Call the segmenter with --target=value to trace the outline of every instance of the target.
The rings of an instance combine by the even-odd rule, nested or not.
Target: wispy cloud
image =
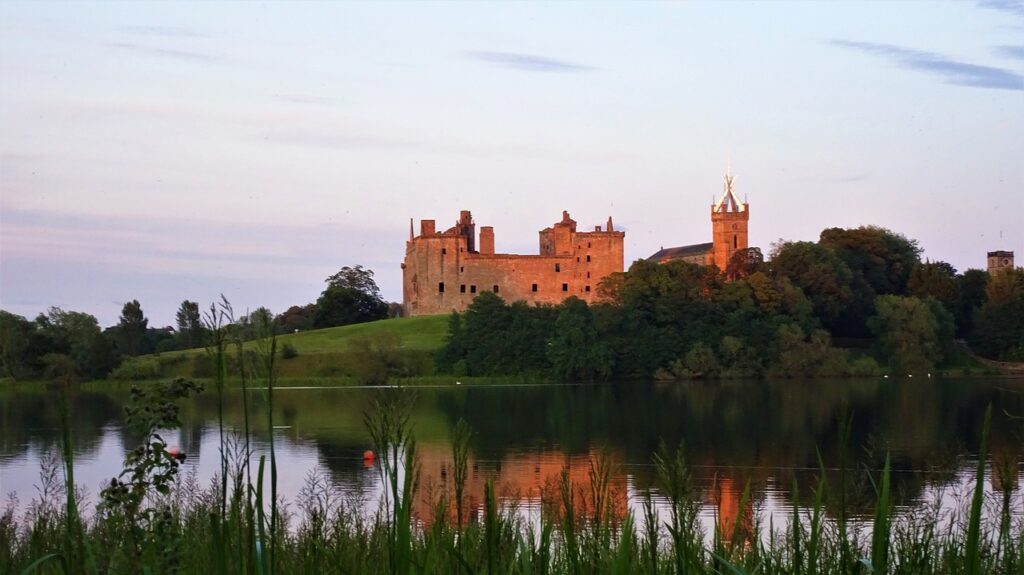
[[[980,0],[978,3],[978,7],[996,10],[1009,13],[1015,15],[1024,17],[1024,0]]]
[[[127,25],[118,27],[117,30],[125,33],[149,36],[201,39],[212,38],[211,34],[205,32],[190,28],[156,25]]]
[[[1024,91],[1024,76],[1006,69],[967,63],[955,60],[939,54],[914,50],[892,45],[843,40],[831,40],[830,44],[892,59],[901,66],[943,78],[946,83],[962,86]]]
[[[1005,57],[1017,59],[1024,59],[1024,45],[1001,45],[994,47],[995,52],[1000,55]]]
[[[108,45],[112,47],[123,50],[135,52],[141,54],[184,61],[208,63],[218,63],[224,60],[221,56],[210,53],[191,50],[184,50],[172,48],[163,48],[148,46],[127,42],[115,42]]]
[[[558,73],[572,73],[590,71],[594,69],[593,67],[547,57],[527,54],[489,51],[469,51],[465,53],[467,57],[499,66],[524,71]]]

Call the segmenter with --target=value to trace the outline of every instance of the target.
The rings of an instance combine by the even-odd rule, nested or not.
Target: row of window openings
[[[438,287],[438,293],[445,293],[445,286],[444,282],[439,282]],[[469,285],[469,293],[477,293],[477,285]],[[467,288],[466,284],[460,284],[460,293],[467,293]],[[491,290],[495,293],[499,293],[499,285],[493,285]],[[531,287],[532,292],[538,292],[538,284],[534,283]],[[562,283],[562,291],[567,292],[569,291],[567,283]],[[585,286],[584,291],[588,293],[591,291],[591,286]]]
[[[560,263],[555,263],[554,266],[554,271],[556,272],[560,272],[561,268]],[[586,262],[591,262],[591,256],[587,254],[586,258]],[[578,256],[577,258],[577,262],[580,262],[580,258]]]

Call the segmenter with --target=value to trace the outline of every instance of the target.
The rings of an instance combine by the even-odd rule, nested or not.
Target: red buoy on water
[[[364,462],[372,462],[375,458],[374,452],[370,450],[366,450],[363,454],[363,458]]]

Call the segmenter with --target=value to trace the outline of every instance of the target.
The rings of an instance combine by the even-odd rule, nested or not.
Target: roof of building
[[[746,204],[741,204],[736,197],[733,190],[734,177],[731,172],[731,161],[729,167],[724,179],[723,195],[713,207],[713,212],[719,213],[736,212],[741,212],[746,211]]]
[[[694,244],[692,245],[663,248],[646,259],[656,261],[702,255],[711,251],[713,247],[713,243],[709,242],[708,243]]]

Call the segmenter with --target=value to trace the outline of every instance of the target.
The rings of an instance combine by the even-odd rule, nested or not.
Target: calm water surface
[[[419,388],[412,421],[420,449],[424,493],[447,486],[451,467],[449,433],[461,417],[474,429],[468,496],[472,505],[482,501],[484,481],[492,476],[507,500],[516,500],[526,509],[536,508],[545,489],[554,486],[562,469],[568,468],[574,481],[586,486],[590,458],[604,452],[620,465],[613,481],[617,509],[638,508],[640,496],[655,484],[652,456],[662,441],[671,447],[684,443],[707,517],[737,517],[742,488],[750,480],[753,507],[765,515],[787,515],[794,480],[799,481],[801,502],[810,504],[810,489],[819,473],[818,452],[829,469],[837,467],[838,422],[844,413],[851,414],[850,467],[880,470],[886,453],[891,453],[897,504],[908,510],[939,501],[949,508],[971,486],[984,410],[991,403],[994,407],[988,491],[1011,484],[1019,502],[1024,455],[1024,379],[919,379],[861,381],[644,383],[590,386],[471,386]],[[274,435],[279,467],[279,492],[293,502],[311,474],[320,474],[346,494],[373,508],[380,490],[377,470],[362,459],[370,445],[362,417],[375,397],[395,390],[376,388],[283,388],[275,392]],[[37,495],[42,459],[60,449],[59,411],[54,396],[42,389],[0,391],[0,495],[16,494],[22,504]],[[123,408],[129,397],[127,389],[78,392],[72,406],[76,457],[76,479],[94,500],[101,484],[120,473],[123,455],[141,439],[124,430]],[[208,392],[182,405],[183,426],[164,437],[188,453],[187,471],[207,483],[219,466],[216,395]],[[250,395],[256,454],[265,452],[267,437],[265,392],[255,391]],[[862,471],[854,473],[862,478],[852,488],[853,513],[872,514],[874,495]],[[242,427],[242,392],[231,391],[226,409],[227,423],[236,430]],[[416,511],[427,517],[430,507],[424,496]]]

